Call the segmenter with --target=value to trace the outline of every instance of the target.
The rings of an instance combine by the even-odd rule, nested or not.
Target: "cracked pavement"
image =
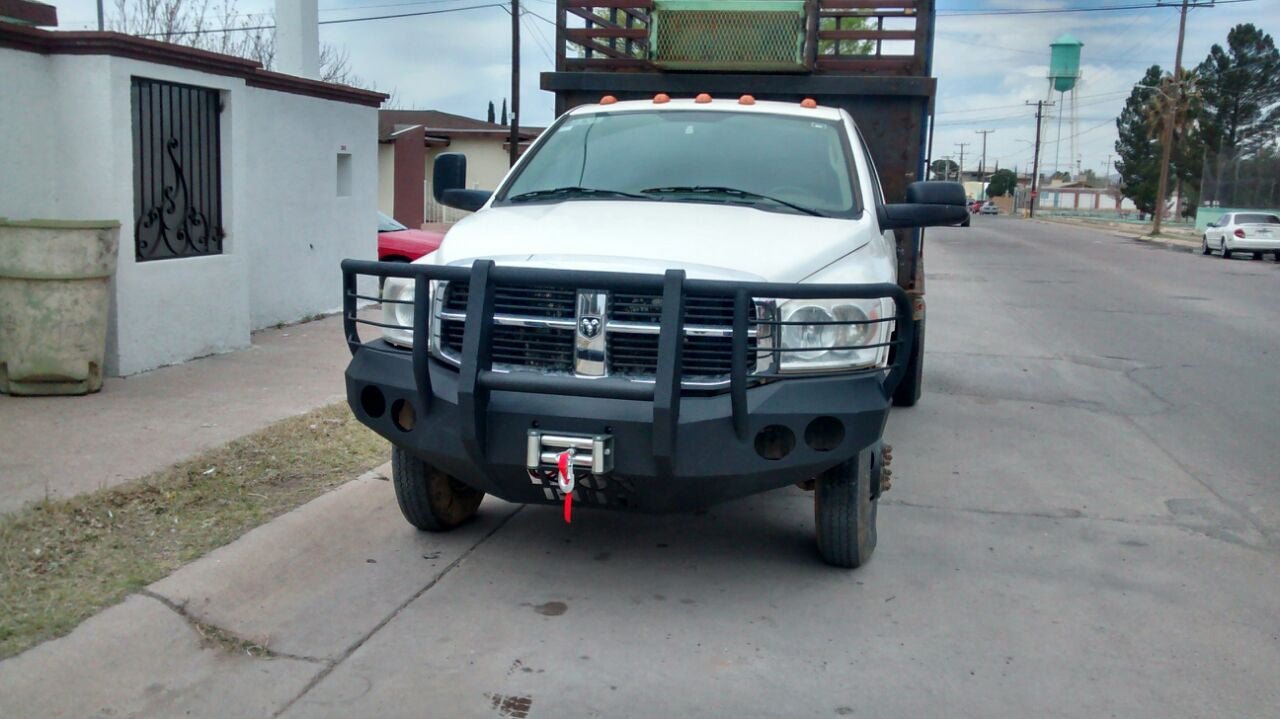
[[[703,514],[653,517],[583,511],[566,527],[553,507],[520,508],[486,499],[479,521],[449,535],[419,535],[400,519],[388,481],[373,472],[246,535],[86,622],[72,634],[0,663],[0,716],[420,717],[1041,716],[1263,717],[1280,707],[1280,475],[1277,453],[1280,264],[1204,257],[1079,228],[979,217],[970,230],[929,231],[929,331],[925,395],[919,407],[893,412],[886,437],[895,445],[894,486],[879,508],[879,548],[869,565],[852,573],[823,566],[812,547],[812,496],[794,488],[718,506]]]

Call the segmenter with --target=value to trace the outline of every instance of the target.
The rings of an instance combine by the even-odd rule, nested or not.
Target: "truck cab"
[[[344,263],[348,341],[354,355],[346,374],[349,403],[358,418],[391,441],[396,497],[408,522],[428,532],[452,529],[474,516],[485,493],[513,502],[562,505],[568,522],[574,506],[650,512],[686,511],[794,484],[814,490],[817,545],[823,558],[836,566],[859,567],[874,550],[877,500],[887,485],[882,434],[895,393],[910,371],[917,328],[915,301],[902,286],[899,232],[966,221],[964,190],[952,183],[912,182],[902,202],[887,202],[873,156],[850,111],[805,98],[793,102],[701,93],[686,97],[659,94],[625,101],[610,94],[569,108],[545,131],[493,191],[467,189],[465,157],[447,154],[437,159],[432,186],[440,203],[475,212],[453,226],[440,250],[410,265],[348,261]],[[357,313],[361,301],[382,303],[382,316],[372,321]],[[380,296],[361,289],[362,274],[386,279]],[[361,324],[380,336],[361,337]]]

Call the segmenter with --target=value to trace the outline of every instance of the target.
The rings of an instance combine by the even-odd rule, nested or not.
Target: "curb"
[[[1093,230],[1112,236],[1137,242],[1142,242],[1163,245],[1171,249],[1181,249],[1190,252],[1200,252],[1200,243],[1196,240],[1176,238],[1167,236],[1155,237],[1144,234],[1135,234],[1111,227],[1092,225],[1088,223],[1067,221],[1044,218],[1028,218],[1035,222]]]

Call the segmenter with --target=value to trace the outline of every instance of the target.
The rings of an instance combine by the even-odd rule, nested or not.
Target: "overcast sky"
[[[939,0],[934,65],[939,87],[933,157],[959,156],[958,143],[966,142],[964,166],[976,168],[983,138],[974,131],[988,128],[987,167],[1030,167],[1035,113],[1022,102],[1047,98],[1049,42],[1067,31],[1083,42],[1082,77],[1077,90],[1077,151],[1082,167],[1101,172],[1114,148],[1114,121],[1130,89],[1151,63],[1173,68],[1179,12],[1173,8],[1035,15],[967,15],[972,12],[1145,4],[1145,0]],[[482,118],[490,98],[498,105],[509,92],[510,16],[499,6],[425,16],[320,26],[320,40],[347,48],[355,74],[385,92],[393,92],[400,107],[440,110]],[[538,73],[552,69],[555,0],[523,0],[528,13],[522,23],[522,125],[544,125],[553,119],[552,96],[538,89]],[[1184,64],[1198,65],[1214,43],[1224,44],[1228,29],[1241,22],[1254,22],[1270,33],[1280,32],[1280,0],[1253,0],[1194,10],[1189,14]],[[482,5],[494,0],[320,0],[321,21]],[[95,27],[95,0],[48,0],[58,5],[61,29],[85,29]],[[1057,160],[1064,169],[1069,163],[1070,122],[1063,120],[1061,151],[1056,146],[1057,116],[1049,124],[1041,160],[1048,171]],[[263,13],[273,8],[273,0],[241,0],[236,4],[242,13]]]

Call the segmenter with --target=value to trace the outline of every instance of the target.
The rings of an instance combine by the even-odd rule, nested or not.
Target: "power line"
[[[531,16],[553,26],[553,27],[557,24],[553,21],[529,9],[525,8],[523,11],[524,14]]]
[[[938,16],[972,17],[991,16],[1078,13],[1123,11],[1145,9],[1171,7],[1171,4],[1155,2],[1139,4],[1108,6],[1100,6],[1069,8],[1035,9],[981,10],[969,11],[965,10],[937,11]],[[1201,2],[1189,5],[1193,8],[1203,8],[1223,4],[1231,4],[1258,1],[1256,0],[1213,0],[1209,2]]]
[[[319,8],[320,12],[347,12],[357,10],[379,9],[384,8],[414,6],[436,5],[460,2],[464,2],[466,0],[410,0],[406,2],[364,4],[356,4],[343,7],[327,7]]]
[[[505,8],[503,3],[487,3],[478,5],[429,11],[339,19],[325,20],[318,21],[319,25],[341,24],[441,14],[466,11],[492,7]],[[173,32],[150,33],[137,35],[139,37],[173,37],[224,32],[232,32],[276,29],[276,24],[265,25],[208,29]]]
[[[982,112],[995,109],[1006,109],[1025,106],[1022,104],[989,106],[943,111],[936,113],[938,115],[947,115],[974,112]],[[1125,89],[1110,92],[1081,96],[1077,99],[1090,99],[1107,98],[1130,93],[1132,89]],[[980,119],[973,122],[982,122]],[[1017,115],[1019,118],[1023,115]]]
[[[527,21],[524,26],[529,32],[535,44],[546,59],[549,64],[554,65],[554,61],[550,52],[550,47],[539,29],[533,21],[528,18],[529,13],[527,9],[523,9],[522,14],[525,16],[521,18],[522,22]]]
[[[981,41],[967,41],[951,39],[945,41],[962,45],[992,49],[1022,54],[1044,57],[1046,53],[1042,50],[1028,50],[997,45]],[[1089,60],[1103,63],[1126,64],[1140,64],[1149,65],[1158,63],[1154,61],[1146,61],[1106,56],[1094,56],[1090,55]],[[939,32],[938,35],[967,35],[971,33],[962,33],[958,32]]]

